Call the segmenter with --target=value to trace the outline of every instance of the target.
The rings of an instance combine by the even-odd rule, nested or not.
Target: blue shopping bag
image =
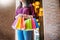
[[[36,24],[36,28],[39,28],[38,21],[37,23],[36,18],[34,18],[35,24]]]

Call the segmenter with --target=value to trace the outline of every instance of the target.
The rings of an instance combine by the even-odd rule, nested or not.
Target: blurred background
[[[15,0],[0,0],[0,40],[15,40],[15,33],[11,26],[14,20],[15,10]]]

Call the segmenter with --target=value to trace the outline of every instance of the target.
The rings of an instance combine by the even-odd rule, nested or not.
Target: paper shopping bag
[[[31,18],[32,24],[32,29],[36,29],[36,25],[34,19],[35,18]]]
[[[36,28],[39,28],[38,21],[37,23],[36,18],[34,18],[36,26]]]
[[[21,28],[20,26],[21,30],[23,30],[25,29],[25,27],[24,16],[23,18],[22,16],[21,21]]]
[[[25,22],[26,29],[29,29],[27,30],[32,29],[32,24],[31,19],[27,19]]]
[[[15,19],[12,25],[12,28],[15,29],[16,29],[17,21],[18,23],[18,19],[19,18]]]
[[[21,17],[18,17],[18,22],[16,26],[16,29],[20,29],[21,25]]]

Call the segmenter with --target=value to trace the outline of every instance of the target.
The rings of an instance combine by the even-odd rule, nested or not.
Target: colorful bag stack
[[[38,28],[39,28],[38,21],[37,23],[36,18],[29,18],[25,20],[24,17],[18,16],[15,20],[12,26],[13,28],[13,29],[26,30],[32,30]]]

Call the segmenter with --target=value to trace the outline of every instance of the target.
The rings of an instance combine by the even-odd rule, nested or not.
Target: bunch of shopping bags
[[[15,29],[26,30],[32,30],[38,28],[39,28],[38,21],[37,23],[36,18],[27,18],[25,21],[25,17],[20,15],[19,15],[15,17],[15,21],[14,21],[12,26],[14,30]]]

